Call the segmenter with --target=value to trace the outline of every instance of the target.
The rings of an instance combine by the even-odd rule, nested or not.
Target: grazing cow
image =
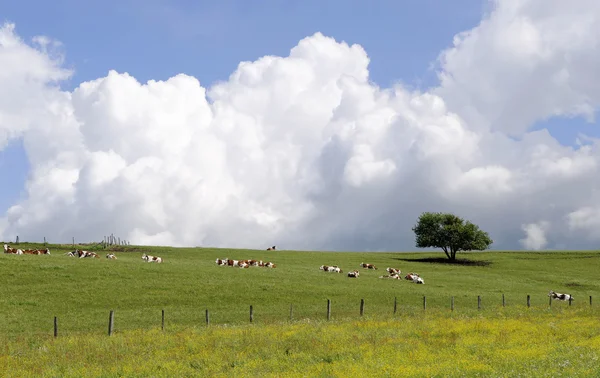
[[[369,269],[377,270],[377,266],[376,268],[374,265],[366,263],[362,263],[361,262],[360,267],[364,268]]]
[[[276,250],[276,246],[273,246],[266,249],[266,250],[270,251],[271,250]]]
[[[109,259],[115,259],[116,261],[117,257],[112,253],[110,253],[106,255],[106,258]]]
[[[163,261],[161,257],[148,255],[145,252],[142,257],[142,259],[150,263],[151,262],[163,263],[161,262]]]
[[[272,268],[276,268],[276,264],[275,264],[271,262],[268,262],[264,264],[264,267]]]
[[[400,280],[401,278],[401,276],[397,274],[391,274],[389,275],[383,275],[378,278],[382,278],[397,279]]]
[[[357,270],[355,270],[347,273],[348,277],[354,278],[358,278],[359,276],[359,271]]]
[[[399,275],[401,274],[401,270],[400,269],[390,268],[392,267],[387,267],[386,270],[390,275]]]
[[[552,290],[551,289],[548,295],[550,297],[554,300],[560,300],[565,301],[574,300],[574,298],[572,295],[568,294],[563,294],[555,292]]]

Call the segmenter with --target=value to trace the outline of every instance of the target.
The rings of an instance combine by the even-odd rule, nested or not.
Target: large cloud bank
[[[569,2],[558,0],[501,1],[476,27],[455,37],[453,46],[439,54],[439,86],[422,94],[402,87],[380,88],[369,82],[368,54],[361,46],[344,44],[317,33],[300,41],[286,57],[265,56],[253,62],[242,62],[228,80],[205,89],[194,77],[179,75],[166,80],[141,83],[126,73],[110,71],[106,77],[80,84],[72,93],[59,89],[60,82],[72,75],[63,65],[57,43],[45,37],[27,43],[19,38],[13,25],[5,24],[0,33],[0,148],[21,137],[32,166],[24,198],[10,208],[0,221],[0,237],[6,239],[38,240],[45,236],[53,241],[99,240],[110,231],[139,244],[192,245],[262,248],[272,245],[292,249],[383,250],[414,249],[414,237],[410,229],[422,211],[452,211],[475,222],[490,233],[497,248],[582,248],[595,246],[600,238],[600,142],[589,138],[578,148],[562,145],[546,131],[529,131],[533,123],[554,116],[582,116],[592,120],[600,102],[600,80],[595,73],[600,62],[600,1]]]

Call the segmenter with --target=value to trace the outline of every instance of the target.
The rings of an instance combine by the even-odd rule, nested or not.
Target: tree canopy
[[[487,249],[493,242],[487,232],[480,230],[478,226],[455,215],[450,213],[440,213],[426,212],[421,214],[416,225],[411,229],[415,232],[416,238],[416,247],[421,248],[428,248],[433,247],[442,249],[450,260],[456,260],[456,253],[460,251],[481,250]]]

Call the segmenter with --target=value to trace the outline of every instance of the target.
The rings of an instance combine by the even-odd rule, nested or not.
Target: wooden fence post
[[[292,321],[293,317],[293,304],[290,304],[290,321]]]
[[[165,313],[164,309],[162,309],[161,320],[161,330],[164,331],[165,319]]]
[[[206,309],[205,314],[206,325],[208,326],[210,324],[209,311],[210,310]]]
[[[481,308],[481,298],[478,294],[478,310],[482,309]]]
[[[505,296],[503,292],[502,297],[502,306],[505,307]]]
[[[527,298],[527,307],[530,307],[530,296],[528,293]]]
[[[331,301],[329,298],[327,301],[327,318],[328,322],[330,320],[331,312]]]
[[[423,296],[423,309],[426,310],[426,296]]]
[[[110,336],[112,335],[114,322],[114,312],[115,311],[111,310],[109,316],[108,334]]]
[[[250,305],[250,322],[253,322],[253,307],[254,306]]]
[[[72,237],[72,245],[74,248],[75,244],[74,237]]]
[[[19,244],[19,237],[17,234],[15,244]]]
[[[590,306],[592,306],[592,297],[590,294],[589,299]]]
[[[570,295],[569,300],[569,305],[570,307],[572,302],[572,298]]]
[[[56,338],[58,335],[58,327],[57,318],[55,315],[54,320],[54,337]]]
[[[397,310],[397,297],[394,297],[394,304],[393,313],[396,314]]]
[[[454,311],[454,296],[452,296],[451,299],[451,311]]]
[[[364,299],[361,299],[360,306],[360,316],[363,316],[364,312]]]

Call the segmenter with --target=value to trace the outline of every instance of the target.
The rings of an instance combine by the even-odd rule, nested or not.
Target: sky
[[[435,1],[201,1],[124,0],[119,2],[59,0],[53,1],[0,1],[0,164],[0,239],[60,242],[100,240],[110,232],[135,244],[256,248],[380,251],[415,250],[412,226],[423,211],[450,211],[478,224],[494,239],[493,249],[555,249],[596,248],[600,235],[595,232],[600,225],[600,157],[596,117],[600,96],[596,68],[600,62],[600,3],[588,0],[567,3],[561,0]]]

